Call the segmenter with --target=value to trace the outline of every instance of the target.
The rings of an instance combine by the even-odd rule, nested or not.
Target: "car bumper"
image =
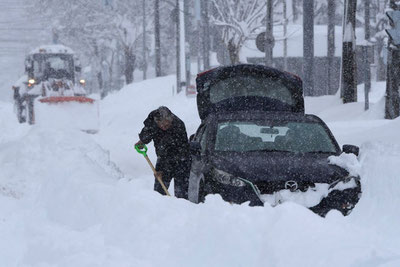
[[[361,195],[361,186],[359,181],[356,181],[356,186],[352,188],[348,188],[343,190],[333,190],[328,193],[327,196],[321,198],[316,205],[310,206],[305,206],[320,216],[325,216],[330,210],[335,209],[339,211],[344,215],[348,215],[358,202]],[[255,190],[253,186],[248,185],[241,187],[237,187],[219,183],[215,181],[211,181],[207,186],[207,191],[210,193],[218,193],[226,201],[231,203],[240,204],[248,202],[250,206],[264,206],[264,204],[268,205],[265,200],[257,189]],[[273,207],[286,201],[278,201]],[[294,199],[293,202],[297,202]]]

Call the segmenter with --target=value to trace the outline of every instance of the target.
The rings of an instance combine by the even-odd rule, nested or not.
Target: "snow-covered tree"
[[[61,42],[72,47],[83,55],[86,55],[83,60],[88,62],[96,76],[100,90],[104,87],[104,77],[103,73],[107,71],[108,84],[112,84],[112,79],[119,79],[118,67],[116,64],[118,58],[122,57],[123,65],[123,73],[127,84],[133,82],[133,73],[137,65],[140,65],[143,57],[143,31],[142,0],[115,0],[111,1],[87,0],[83,1],[77,0],[63,1],[65,0],[38,0],[36,7],[42,16],[47,18],[49,25],[52,25],[52,30],[57,33]],[[150,39],[146,46],[150,48]]]
[[[235,63],[246,61],[244,58],[240,58],[240,52],[243,45],[250,35],[250,34],[255,32],[259,28],[264,26],[261,21],[265,17],[266,7],[266,1],[262,0],[250,0],[246,1],[238,0],[212,0],[213,11],[211,17],[211,23],[215,26],[221,29],[222,39],[228,50],[231,64],[237,64]]]

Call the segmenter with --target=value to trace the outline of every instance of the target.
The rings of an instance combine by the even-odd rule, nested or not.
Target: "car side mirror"
[[[75,72],[81,72],[81,67],[79,66],[75,66]]]
[[[193,141],[189,143],[190,149],[191,154],[196,155],[200,155],[201,150],[201,146],[200,142]]]
[[[357,157],[359,154],[359,147],[352,145],[343,145],[343,147],[342,151],[345,153],[351,153],[356,155]]]

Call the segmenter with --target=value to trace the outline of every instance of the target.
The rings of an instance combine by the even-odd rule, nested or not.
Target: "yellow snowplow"
[[[51,126],[65,126],[71,128],[77,128],[92,133],[97,132],[99,127],[98,122],[99,119],[98,100],[92,97],[88,97],[85,88],[85,80],[82,78],[79,60],[71,49],[62,45],[50,45],[48,46],[42,46],[34,50],[26,56],[25,63],[25,75],[13,86],[14,96],[15,110],[17,114],[18,121],[22,123],[26,122],[30,124],[47,124]]]

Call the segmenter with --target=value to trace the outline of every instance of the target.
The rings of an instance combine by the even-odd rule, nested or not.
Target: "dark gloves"
[[[139,140],[139,141],[135,143],[135,147],[137,146],[140,148],[138,149],[143,149],[144,147],[144,143],[143,142]]]

